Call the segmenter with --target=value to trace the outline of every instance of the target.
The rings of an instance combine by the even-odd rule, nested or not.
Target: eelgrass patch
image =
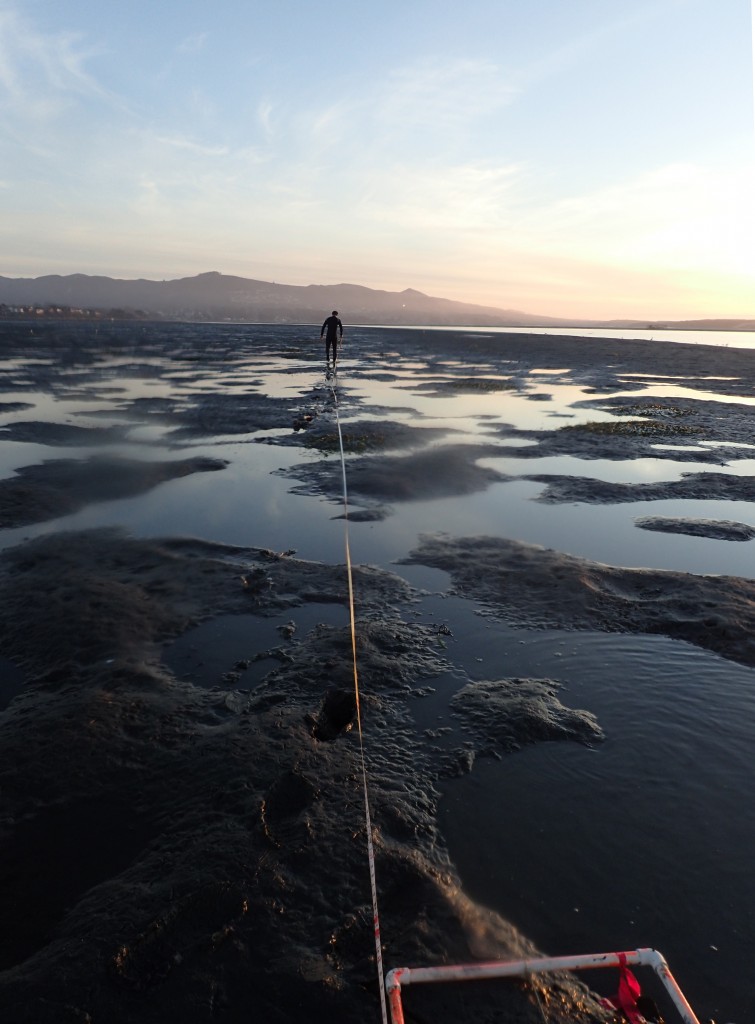
[[[563,431],[574,431],[604,436],[683,436],[698,435],[706,433],[703,427],[674,423],[670,423],[657,420],[632,419],[620,421],[592,421],[580,424],[569,424],[559,428]]]
[[[393,421],[363,420],[358,422],[348,423],[342,426],[341,431],[344,453],[349,454],[363,454],[397,448],[421,447],[444,433],[444,431],[431,428],[419,428],[403,423]],[[332,422],[325,422],[320,420],[310,426],[299,439],[297,443],[305,447],[317,450],[324,454],[337,454],[340,450],[340,440],[337,426]]]
[[[517,390],[517,384],[509,378],[477,377],[463,377],[454,379],[429,381],[420,385],[412,385],[412,389],[416,391],[425,391],[437,393],[469,394],[486,394],[506,391]]]

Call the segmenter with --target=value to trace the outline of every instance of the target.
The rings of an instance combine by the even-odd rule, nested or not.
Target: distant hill
[[[123,280],[78,274],[64,276],[54,275],[30,279],[0,278],[0,302],[9,305],[53,305],[104,310],[139,310],[167,319],[250,321],[272,323],[321,323],[333,308],[340,310],[347,322],[352,324],[513,326],[564,325],[567,321],[431,297],[413,289],[397,292],[381,291],[353,284],[292,286],[209,272],[193,277],[167,281]]]
[[[255,280],[211,272],[192,277],[166,281],[124,280],[79,274],[45,276],[32,279],[0,277],[0,303],[10,307],[53,306],[106,311],[139,311],[161,319],[205,321],[221,320],[274,323],[321,323],[333,308],[340,311],[346,324],[387,325],[546,327],[670,327],[755,330],[755,321],[689,321],[684,324],[632,321],[594,321],[557,318],[465,303],[427,295],[411,288],[397,293],[350,284],[295,286]]]

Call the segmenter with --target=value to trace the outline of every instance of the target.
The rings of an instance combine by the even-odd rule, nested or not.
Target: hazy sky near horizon
[[[753,115],[752,0],[470,0],[465,6],[445,0],[330,0],[323,6],[302,0],[160,0],[111,4],[96,0],[0,0],[0,274],[14,278],[80,272],[130,278],[175,278],[210,270],[291,284],[350,282],[394,291],[409,287],[449,298],[555,316],[668,318],[755,317],[755,119]]]

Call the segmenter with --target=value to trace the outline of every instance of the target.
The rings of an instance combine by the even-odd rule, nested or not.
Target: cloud
[[[369,104],[363,99],[353,99],[349,98],[334,102],[296,117],[291,127],[293,135],[303,141],[305,146],[312,146],[321,152],[331,151],[336,159],[341,159],[342,146],[349,146],[349,159],[353,160],[357,154],[354,145],[355,140],[359,139],[368,117]]]
[[[229,155],[229,147],[222,145],[217,145],[213,146],[201,143],[187,137],[177,136],[170,136],[154,135],[154,141],[160,144],[189,152],[202,157],[223,157]]]
[[[181,40],[176,48],[178,53],[187,54],[194,54],[200,52],[205,46],[208,36],[207,32],[202,32],[190,35]]]
[[[85,98],[95,98],[112,102],[115,98],[104,89],[87,69],[87,65],[93,58],[102,54],[100,49],[86,45],[82,35],[70,32],[50,34],[39,31],[30,22],[15,11],[7,7],[0,11],[0,102],[7,116],[26,122],[39,123],[49,121],[75,102]]]
[[[275,106],[273,102],[266,98],[259,101],[257,105],[257,121],[266,135],[271,137],[274,133],[274,128],[273,117]]]
[[[304,102],[295,113],[289,112],[288,125],[279,124],[280,131],[293,147],[305,145],[321,154],[333,153],[333,163],[347,162],[359,173],[361,168],[395,162],[397,152],[425,162],[431,154],[461,152],[469,135],[478,128],[480,120],[494,115],[514,100],[517,91],[506,80],[501,68],[488,60],[423,58],[414,63],[389,69],[366,84],[361,74],[338,83],[342,94],[319,105]]]
[[[466,125],[470,120],[489,115],[512,102],[517,91],[504,77],[500,68],[493,62],[461,58],[449,61],[444,59],[426,58],[412,66],[391,70],[383,84],[376,99],[376,120],[391,128],[431,124],[435,131],[453,131]]]
[[[456,165],[429,166],[397,164],[367,183],[365,193],[357,207],[358,214],[375,222],[395,226],[406,232],[420,230],[476,233],[481,230],[493,232],[504,227],[522,169],[514,164],[500,166],[470,162]],[[435,235],[431,234],[430,245],[435,244]]]

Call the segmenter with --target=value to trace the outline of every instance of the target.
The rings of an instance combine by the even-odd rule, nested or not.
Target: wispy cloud
[[[204,157],[223,157],[229,155],[229,148],[226,146],[216,146],[204,144],[188,137],[155,135],[155,141],[160,144],[189,152]]]
[[[427,167],[395,164],[388,174],[366,179],[366,191],[357,208],[361,215],[374,221],[392,225],[406,231],[430,229],[457,232],[498,231],[510,217],[510,208],[514,201],[514,193],[522,171],[517,165],[498,166],[470,162],[451,166]]]
[[[515,100],[516,90],[496,64],[484,60],[424,58],[413,63],[387,69],[367,85],[361,78],[343,83],[343,96],[317,106],[317,96],[290,115],[287,125],[280,130],[296,145],[305,145],[323,153],[332,152],[337,163],[347,160],[351,168],[386,162],[394,164],[398,150],[407,160],[412,151],[425,162],[430,150],[450,152],[463,150],[465,138],[478,127],[481,119],[491,116]]]
[[[274,135],[274,117],[275,105],[269,98],[264,98],[258,102],[256,111],[258,124],[262,127],[263,132],[268,136]]]
[[[376,100],[376,119],[392,128],[430,123],[435,130],[455,130],[472,119],[491,114],[512,102],[517,91],[496,64],[484,60],[458,59],[452,61],[426,58],[411,66],[392,70],[382,85]]]
[[[97,80],[87,67],[94,57],[102,55],[102,50],[87,43],[81,34],[69,32],[51,34],[42,32],[15,10],[7,7],[0,12],[0,102],[7,116],[37,123],[47,121],[78,100],[85,98],[95,98],[112,102],[115,98]]]
[[[354,99],[348,98],[309,111],[295,119],[294,130],[303,129],[302,138],[309,137],[308,141],[315,147],[323,147],[333,151],[341,145],[349,145],[349,158],[351,158],[355,142],[360,139],[369,107],[364,98]]]
[[[588,27],[566,33],[556,45],[542,48],[535,58],[518,70],[516,80],[525,88],[571,72],[576,68],[583,68],[589,64],[593,54],[607,52],[612,48],[616,40],[626,36],[636,29],[652,32],[652,23],[662,16],[665,4],[686,6],[690,0],[637,0],[631,5],[606,6]]]
[[[181,40],[176,48],[178,52],[184,54],[194,54],[200,52],[205,46],[208,36],[207,32],[202,32],[190,35]]]

